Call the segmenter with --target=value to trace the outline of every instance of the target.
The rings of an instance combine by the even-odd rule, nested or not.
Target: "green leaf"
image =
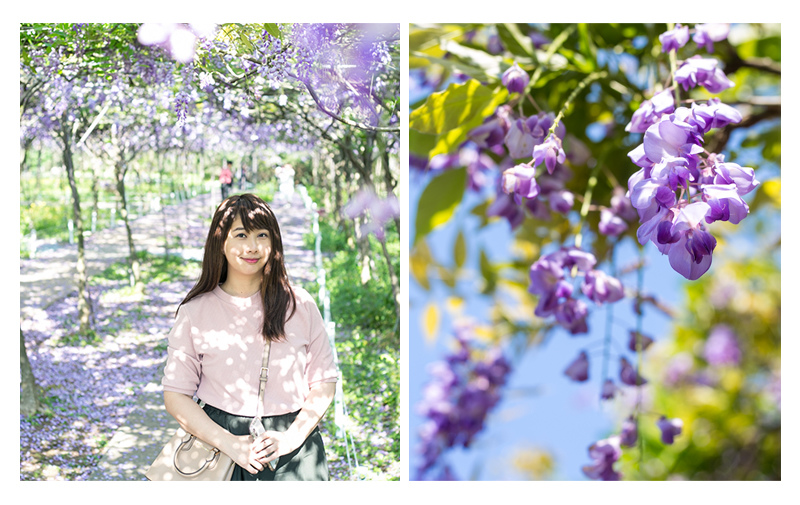
[[[481,274],[484,280],[484,285],[481,293],[488,294],[493,292],[496,287],[497,281],[497,275],[495,270],[484,250],[480,250],[480,260],[479,262]]]
[[[477,80],[487,82],[498,80],[497,75],[490,75],[478,66],[460,59],[452,58],[445,58],[436,56],[432,56],[419,52],[411,52],[409,56],[409,65],[415,65],[411,68],[419,68],[422,66],[428,66],[432,64],[440,65],[450,72],[455,72],[465,74]],[[424,61],[426,65],[420,65]]]
[[[462,84],[452,84],[444,91],[431,94],[423,105],[413,111],[409,117],[409,127],[423,133],[437,135],[437,141],[434,147],[428,154],[430,158],[438,154],[448,153],[466,139],[468,133],[496,110],[497,106],[506,100],[508,93],[505,87],[492,88],[483,85],[474,78]]]
[[[477,117],[480,121],[494,111],[496,105],[506,98],[507,92],[504,88],[494,89],[484,86],[478,80],[472,79],[462,84],[453,83],[444,91],[431,94],[423,105],[411,113],[409,117],[409,126],[423,133],[440,135],[470,122]]]
[[[460,168],[447,171],[431,180],[420,196],[416,215],[414,244],[433,230],[447,222],[452,216],[455,210],[462,199],[466,183],[466,168]]]
[[[408,135],[409,141],[409,151],[415,154],[422,155],[426,155],[436,146],[437,138],[435,135],[425,134],[413,129],[409,129]]]
[[[409,269],[410,273],[420,286],[426,290],[430,290],[430,282],[428,278],[428,268],[436,265],[425,240],[420,240],[413,247],[409,255]]]
[[[472,73],[468,74],[473,78],[483,82],[496,82],[500,80],[502,58],[490,54],[484,51],[464,46],[453,40],[444,40],[441,45],[442,49],[451,55],[456,57],[470,66],[479,70],[478,74]]]
[[[516,24],[508,23],[496,24],[499,37],[506,48],[513,54],[519,56],[525,56],[537,60],[533,48],[532,40],[527,36],[523,35]]]
[[[466,247],[466,243],[463,231],[459,231],[454,244],[454,250],[453,252],[455,264],[458,269],[462,268],[465,263],[467,251]]]
[[[277,38],[282,40],[282,34],[280,30],[280,29],[276,23],[265,23],[265,28],[270,35]]]
[[[597,57],[597,49],[592,40],[586,23],[581,23],[578,25],[579,41],[582,55],[590,58],[589,62],[591,65],[591,70],[593,71],[595,66],[594,63]]]

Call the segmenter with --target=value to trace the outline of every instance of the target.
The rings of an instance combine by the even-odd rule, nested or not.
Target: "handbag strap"
[[[259,389],[257,411],[257,417],[261,417],[263,410],[263,403],[266,385],[269,377],[269,359],[271,347],[269,338],[266,341],[262,355],[262,361],[259,379]]]
[[[185,477],[193,477],[199,474],[208,467],[213,466],[220,458],[221,451],[215,447],[210,451],[210,458],[205,459],[202,466],[194,472],[188,472],[181,469],[178,463],[178,457],[182,449],[183,450],[189,450],[193,444],[197,440],[194,435],[190,435],[188,439],[183,439],[173,455],[173,466],[179,474]]]
[[[259,378],[259,387],[257,411],[256,417],[261,417],[261,413],[263,412],[263,402],[266,386],[269,376],[269,360],[271,347],[270,342],[267,338],[262,355],[262,360]],[[198,398],[198,403],[202,409],[206,404],[203,400]]]

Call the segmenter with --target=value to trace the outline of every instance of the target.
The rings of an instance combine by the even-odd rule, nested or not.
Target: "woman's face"
[[[264,268],[272,249],[272,243],[268,229],[254,229],[249,232],[244,229],[241,218],[237,216],[232,225],[224,244],[224,253],[228,263],[228,277],[232,276],[244,278],[263,275]]]

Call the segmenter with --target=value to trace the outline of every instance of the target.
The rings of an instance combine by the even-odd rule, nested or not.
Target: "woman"
[[[235,195],[222,202],[214,215],[206,242],[201,277],[178,307],[175,324],[169,335],[168,358],[162,382],[166,409],[186,431],[221,450],[236,463],[232,480],[329,480],[323,443],[317,425],[332,400],[338,375],[320,313],[313,299],[305,290],[290,285],[283,260],[283,247],[278,223],[270,207],[255,195]],[[258,407],[260,378],[266,339],[270,344],[267,382],[260,414]],[[259,414],[266,432],[254,438],[250,435],[249,423]],[[206,404],[203,408],[194,401],[195,396]],[[267,464],[277,466],[273,472]]]

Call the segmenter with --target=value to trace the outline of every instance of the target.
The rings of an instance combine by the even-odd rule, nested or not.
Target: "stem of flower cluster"
[[[637,273],[637,295],[636,342],[637,364],[637,378],[640,377],[642,362],[642,340],[641,338],[643,326],[643,311],[641,305],[641,294],[644,287],[644,274],[645,256],[644,247],[640,245],[639,248],[640,262],[640,266]],[[642,479],[641,470],[643,461],[644,447],[643,439],[640,429],[640,420],[642,405],[642,386],[637,384],[636,414],[635,419],[636,427],[636,431],[639,435],[638,438],[639,452],[637,465]]]
[[[604,163],[605,155],[604,151],[593,168],[588,180],[587,181],[587,186],[583,197],[579,221],[576,226],[575,241],[575,246],[580,249],[582,242],[582,232],[583,224],[590,210],[593,190],[598,181],[598,173]]]
[[[613,303],[606,304],[606,322],[605,335],[603,345],[603,355],[602,370],[601,389],[600,393],[602,402],[602,388],[608,378],[608,371],[612,341],[613,309]],[[610,274],[612,277],[616,277],[615,254],[616,242],[613,242],[610,248],[610,257],[609,262]]]
[[[599,72],[593,72],[585,77],[572,92],[564,103],[548,132],[548,136],[553,135],[561,120],[574,99],[591,83],[599,79],[607,77],[608,73],[604,70]]]

